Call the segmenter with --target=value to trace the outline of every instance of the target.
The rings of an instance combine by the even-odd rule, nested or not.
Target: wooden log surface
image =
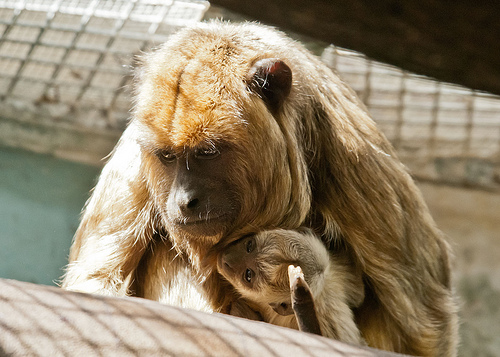
[[[295,0],[211,0],[210,3],[259,21],[309,36],[322,41],[361,52],[374,59],[391,64],[416,73],[430,76],[440,80],[460,84],[472,88],[500,94],[500,47],[498,43],[500,36],[500,4],[496,1],[471,1],[463,0],[451,1],[429,0],[376,0],[311,0],[307,1]]]
[[[229,356],[273,356],[277,357],[284,356],[396,356],[387,352],[353,346],[319,336],[217,313],[211,314],[169,306],[143,299],[107,297],[71,292],[57,288],[10,280],[0,279],[0,356]]]

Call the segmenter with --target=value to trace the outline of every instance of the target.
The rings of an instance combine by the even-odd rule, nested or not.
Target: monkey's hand
[[[248,304],[246,300],[240,298],[233,302],[229,308],[229,315],[236,316],[246,318],[251,320],[260,321],[264,321],[262,315],[257,311],[251,308]]]
[[[302,331],[322,335],[322,334],[315,308],[313,296],[309,286],[305,280],[302,269],[298,266],[289,265],[288,270],[292,304],[292,308],[295,314],[300,331]]]

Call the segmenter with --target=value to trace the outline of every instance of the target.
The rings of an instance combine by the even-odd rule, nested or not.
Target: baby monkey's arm
[[[320,335],[322,334],[314,303],[314,299],[309,286],[305,280],[304,275],[300,266],[288,265],[288,271],[290,286],[292,306],[299,328],[302,331]]]

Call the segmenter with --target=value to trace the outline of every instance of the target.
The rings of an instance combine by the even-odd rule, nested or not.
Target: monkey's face
[[[236,192],[232,188],[232,184],[227,175],[234,158],[234,152],[228,145],[201,145],[194,148],[184,149],[167,148],[157,151],[156,155],[161,164],[165,182],[168,189],[164,202],[161,206],[169,224],[193,236],[212,236],[224,231],[234,221],[240,210]]]
[[[256,290],[262,277],[259,273],[256,260],[259,250],[256,246],[257,244],[254,236],[247,236],[233,243],[223,250],[223,252],[219,255],[217,264],[219,272],[231,283],[240,290],[247,290],[249,291]]]
[[[157,209],[167,230],[173,239],[195,241],[210,245],[217,243],[221,236],[234,226],[243,209],[242,204],[248,184],[248,175],[242,168],[249,167],[244,162],[244,157],[238,145],[230,140],[231,136],[244,135],[235,133],[224,137],[210,133],[213,128],[211,121],[217,122],[216,118],[206,119],[193,118],[193,113],[187,113],[180,119],[173,120],[168,134],[161,128],[148,129],[150,142],[143,143],[144,171]],[[198,130],[204,133],[199,135]]]
[[[281,308],[285,305],[289,306],[290,298],[290,292],[287,272],[288,262],[281,261],[280,257],[274,254],[267,254],[266,250],[266,246],[273,245],[272,236],[265,233],[256,234],[244,237],[225,248],[218,256],[217,266],[219,273],[233,285],[242,296],[254,301],[269,304],[278,312],[282,314],[289,314],[291,310]]]

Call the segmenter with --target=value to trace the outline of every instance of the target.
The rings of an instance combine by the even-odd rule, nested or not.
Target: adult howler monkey
[[[114,295],[130,294],[207,311],[226,311],[237,297],[231,285],[217,273],[216,262],[206,262],[207,252],[217,244],[222,246],[247,234],[274,228],[293,230],[303,226],[311,228],[327,246],[343,245],[364,277],[365,299],[355,312],[355,321],[368,345],[383,349],[426,356],[452,356],[456,354],[457,320],[450,279],[449,247],[431,217],[419,191],[387,140],[380,132],[353,91],[318,59],[298,44],[274,29],[254,24],[234,25],[216,22],[181,30],[166,43],[144,58],[137,73],[135,104],[132,119],[105,167],[86,207],[70,252],[70,260],[62,285],[67,289]]]

